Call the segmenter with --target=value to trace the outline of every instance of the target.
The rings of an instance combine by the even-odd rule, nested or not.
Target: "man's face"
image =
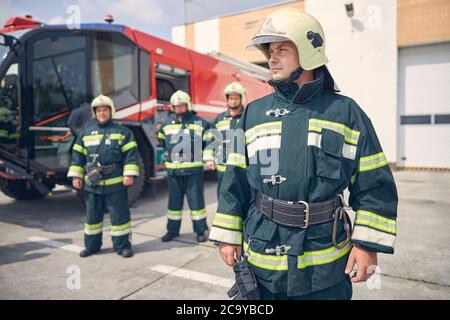
[[[227,96],[227,104],[230,108],[234,109],[240,107],[241,105],[241,95],[236,93],[232,93]]]
[[[270,56],[269,60],[269,64],[272,74],[272,79],[278,81],[287,79],[291,74],[294,71],[300,67],[298,52],[296,47],[293,42],[289,41],[284,41],[282,42],[276,42],[270,43],[269,48],[269,52]]]
[[[111,117],[111,110],[109,106],[99,106],[94,109],[95,110],[95,114],[97,121],[101,122],[99,123],[104,123],[108,121]]]
[[[183,103],[182,104],[176,105],[174,107],[174,112],[177,114],[183,114],[187,112],[187,105]]]

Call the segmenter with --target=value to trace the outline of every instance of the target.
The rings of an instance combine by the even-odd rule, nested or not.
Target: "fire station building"
[[[330,61],[328,65],[342,93],[355,99],[371,118],[390,164],[399,168],[426,168],[450,170],[450,0],[304,0],[290,1],[178,26],[172,28],[172,42],[203,53],[218,52],[234,59],[266,66],[263,55],[258,51],[246,51],[245,47],[270,12],[283,7],[300,8],[313,15],[321,22],[326,36],[327,54]]]

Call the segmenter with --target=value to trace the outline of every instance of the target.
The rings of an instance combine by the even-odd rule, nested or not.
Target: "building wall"
[[[398,0],[398,34],[397,38],[399,47],[437,42],[450,41],[450,0]]]
[[[396,2],[391,0],[364,0],[354,1],[354,17],[350,19],[347,15],[343,1],[313,0],[306,0],[305,5],[306,11],[316,17],[321,23],[324,29],[326,40],[326,50],[329,61],[329,68],[343,94],[353,98],[371,118],[389,162],[396,162],[397,108],[397,75]]]
[[[265,58],[257,49],[245,50],[245,48],[253,36],[258,30],[267,16],[274,11],[281,8],[290,7],[304,9],[304,1],[297,1],[290,3],[264,8],[254,11],[222,17],[220,20],[220,49],[222,53],[244,61],[256,63],[265,63]]]

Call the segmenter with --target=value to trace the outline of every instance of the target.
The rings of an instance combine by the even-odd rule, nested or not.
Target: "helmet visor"
[[[262,44],[266,44],[274,42],[290,41],[291,40],[287,37],[283,36],[271,35],[258,35],[253,37],[250,43],[246,46],[246,50],[248,50],[254,48],[258,45]]]

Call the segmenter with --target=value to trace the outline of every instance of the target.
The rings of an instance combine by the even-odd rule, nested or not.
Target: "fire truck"
[[[126,26],[112,23],[112,19],[106,19],[106,23],[81,24],[75,28],[67,25],[47,25],[34,20],[31,16],[10,18],[0,31],[0,188],[3,193],[18,200],[29,200],[42,198],[50,194],[55,185],[63,185],[70,188],[70,182],[66,177],[70,161],[71,151],[77,135],[91,119],[90,103],[94,96],[101,94],[110,96],[115,102],[117,111],[113,120],[132,130],[139,145],[141,174],[133,186],[129,188],[130,204],[138,198],[146,182],[165,174],[164,165],[161,161],[162,150],[158,149],[156,135],[157,126],[170,112],[169,98],[178,88],[191,94],[194,110],[203,118],[210,120],[226,109],[223,92],[226,85],[233,81],[238,81],[246,87],[248,102],[272,92],[267,82],[269,76],[268,69],[239,61],[219,53],[202,54]]]

